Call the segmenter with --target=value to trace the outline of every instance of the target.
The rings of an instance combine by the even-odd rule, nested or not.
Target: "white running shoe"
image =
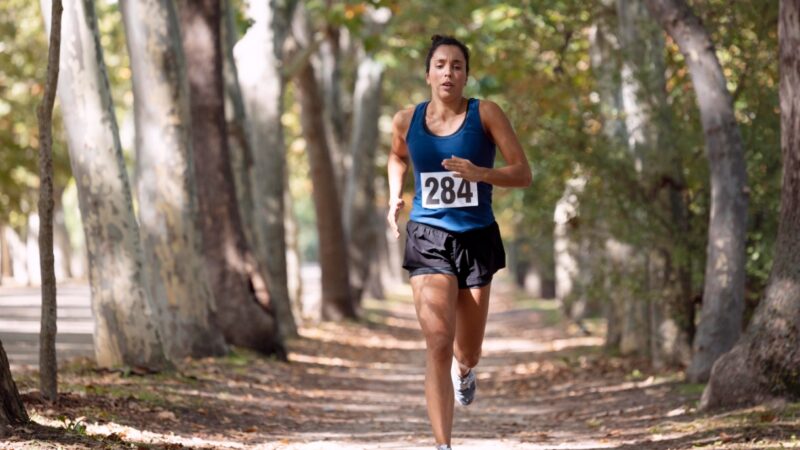
[[[476,376],[475,375],[474,370],[470,369],[470,371],[463,377],[456,371],[451,372],[451,376],[453,384],[455,400],[460,404],[464,406],[471,404],[475,397],[477,386]]]

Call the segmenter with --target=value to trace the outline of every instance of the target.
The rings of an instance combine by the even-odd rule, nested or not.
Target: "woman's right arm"
[[[389,210],[387,216],[387,220],[390,227],[394,234],[395,238],[399,238],[400,234],[397,222],[399,213],[405,206],[402,196],[405,175],[408,169],[409,157],[407,145],[405,139],[406,135],[413,113],[413,109],[408,109],[402,110],[395,114],[392,125],[392,143],[387,165],[389,190]]]

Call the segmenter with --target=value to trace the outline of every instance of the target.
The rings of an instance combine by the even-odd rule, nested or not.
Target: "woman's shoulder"
[[[411,123],[416,106],[409,106],[405,108],[400,110],[394,115],[393,120],[393,128],[398,131],[404,132],[407,131]]]
[[[503,113],[502,108],[498,104],[493,101],[485,99],[474,98],[478,103],[479,108],[479,112],[483,115],[484,113],[488,114],[492,114]]]

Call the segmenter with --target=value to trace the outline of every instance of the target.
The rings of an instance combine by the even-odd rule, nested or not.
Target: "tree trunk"
[[[685,208],[679,196],[672,195],[672,189],[662,189],[663,180],[682,176],[675,148],[664,144],[674,134],[670,127],[666,102],[666,83],[664,75],[664,42],[662,32],[641,1],[617,0],[620,42],[623,58],[621,77],[623,105],[629,145],[640,180],[652,201],[643,206],[651,225],[642,231],[645,240],[640,252],[646,264],[642,272],[647,282],[641,286],[649,304],[643,311],[648,325],[643,329],[651,335],[640,342],[651,342],[648,352],[655,367],[685,365],[689,363],[691,345],[690,338],[683,325],[679,281],[673,272],[672,255],[680,239],[671,235],[671,229],[659,224],[661,218],[666,223],[668,216],[678,221]],[[681,224],[671,224],[677,229]]]
[[[344,198],[344,214],[351,267],[352,294],[355,302],[359,304],[370,276],[370,269],[375,263],[376,229],[374,225],[376,212],[375,203],[375,153],[379,143],[378,119],[380,115],[381,87],[383,67],[369,55],[365,55],[359,64],[354,99],[354,113],[351,151],[352,161],[351,169],[347,178],[347,189]]]
[[[139,212],[139,219],[146,262],[151,268],[148,290],[153,299],[161,304],[162,327],[167,353],[173,359],[188,356],[222,355],[227,351],[222,334],[212,324],[211,316],[216,306],[202,258],[201,239],[195,220],[197,214],[190,133],[188,92],[177,18],[172,0],[122,0],[121,6],[131,63],[134,94]],[[219,306],[225,306],[222,298]]]
[[[313,194],[319,238],[319,250],[322,275],[322,318],[326,320],[337,320],[356,317],[349,281],[348,258],[339,197],[337,193],[335,176],[325,136],[323,114],[323,105],[312,65],[307,62],[296,76],[297,93],[301,106],[301,122],[310,164],[313,187]]]
[[[56,285],[54,261],[53,228],[54,197],[53,188],[52,135],[52,116],[58,80],[61,38],[61,22],[63,7],[61,0],[53,0],[51,7],[50,34],[46,80],[42,100],[37,109],[40,148],[39,153],[39,175],[40,181],[38,206],[39,218],[39,254],[41,281],[41,322],[39,355],[40,389],[45,399],[51,402],[57,401],[57,365],[55,344],[57,328]]]
[[[336,181],[337,192],[345,195],[351,172],[351,166],[354,156],[351,152],[353,146],[347,151],[344,114],[342,99],[342,89],[341,70],[342,56],[340,48],[340,31],[337,25],[328,24],[325,31],[326,35],[319,48],[319,66],[315,72],[319,77],[324,97],[324,114],[325,132]],[[327,0],[329,8],[332,0]]]
[[[58,94],[64,113],[64,120],[73,175],[77,181],[78,197],[89,263],[88,267],[95,327],[94,338],[96,360],[103,367],[124,365],[159,368],[167,364],[158,327],[160,315],[152,298],[145,290],[145,272],[139,236],[106,73],[94,9],[85,7],[87,3],[77,0],[69,0],[64,11],[63,32],[69,37],[61,48],[61,66]],[[46,18],[50,2],[42,1]]]
[[[238,72],[233,53],[233,49],[238,39],[234,17],[234,9],[231,4],[231,0],[224,0],[220,31],[223,56],[223,69],[225,88],[225,113],[230,162],[242,224],[248,242],[252,248],[257,248],[257,241],[253,214],[255,203],[250,182],[253,170],[253,151],[251,143],[251,130],[246,116],[244,102],[240,88]],[[266,261],[261,261],[262,266],[266,267]],[[270,284],[268,291],[274,290]]]
[[[68,279],[73,277],[71,262],[73,251],[69,239],[69,234],[65,222],[63,207],[61,203],[61,195],[64,189],[57,189],[54,198],[55,203],[54,218],[54,247],[57,252],[55,253],[56,277]]]
[[[756,403],[768,397],[779,396],[797,400],[800,396],[800,277],[800,0],[781,0],[779,19],[780,100],[781,116],[781,146],[783,161],[783,174],[780,219],[773,264],[764,299],[760,302],[746,332],[733,349],[716,362],[701,401],[701,408]]]
[[[217,304],[214,319],[229,343],[257,350],[267,354],[277,352],[284,353],[273,317],[268,313],[269,299],[266,281],[248,245],[242,228],[229,157],[224,109],[224,88],[220,34],[222,5],[216,0],[180,1],[180,21],[189,87],[191,120],[192,156],[196,179],[203,181],[196,183],[199,215],[197,219],[201,229],[205,265]]]
[[[706,140],[706,148],[711,176],[711,207],[703,299],[701,319],[694,342],[694,356],[687,372],[688,378],[693,381],[707,381],[713,362],[734,345],[741,332],[744,300],[746,216],[748,205],[745,164],[742,139],[735,119],[731,97],[711,39],[701,22],[684,0],[647,0],[648,8],[678,45],[687,63],[695,90]]]
[[[294,212],[291,192],[287,188],[284,194],[285,213],[284,216],[284,228],[286,232],[286,261],[287,283],[292,313],[297,322],[302,323],[304,310],[302,299],[303,294],[302,265],[302,259],[299,244],[299,233],[297,221]]]
[[[296,335],[296,324],[292,313],[288,287],[287,273],[284,193],[286,189],[285,164],[285,148],[282,122],[284,91],[285,83],[281,76],[280,69],[283,56],[283,46],[288,30],[288,15],[291,9],[285,2],[271,0],[267,2],[249,2],[248,15],[254,22],[234,49],[234,54],[246,112],[252,129],[253,169],[250,181],[255,202],[253,222],[259,258],[266,266],[270,283],[271,301],[280,326],[279,331],[286,337]]]
[[[29,418],[10,371],[9,362],[1,341],[0,342],[0,436],[1,438],[4,430],[2,428],[10,424],[21,424],[29,422]]]
[[[621,119],[622,113],[621,84],[619,78],[620,68],[618,55],[619,51],[619,28],[614,0],[602,0],[602,6],[589,33],[589,55],[599,97],[599,114],[603,121],[603,134],[610,147],[626,146],[627,134],[625,123]],[[607,327],[605,347],[613,351],[619,350],[622,340],[624,309],[631,295],[620,282],[625,278],[620,274],[631,249],[612,237],[607,223],[603,222],[598,228],[599,239],[603,241],[601,256],[592,268],[602,274],[603,280],[601,292],[614,292],[605,299],[605,314]]]

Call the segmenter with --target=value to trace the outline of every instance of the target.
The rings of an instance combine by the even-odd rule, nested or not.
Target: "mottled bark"
[[[64,4],[63,33],[66,37],[61,48],[61,65],[58,93],[62,109],[67,113],[63,115],[73,176],[75,177],[88,257],[88,271],[95,322],[94,340],[97,363],[104,367],[125,365],[159,368],[167,364],[158,327],[160,316],[152,298],[145,290],[146,278],[137,223],[133,211],[132,199],[120,143],[94,9],[91,3],[78,0],[69,0]],[[50,3],[43,1],[46,18]]]
[[[61,24],[63,9],[62,0],[53,0],[51,6],[49,50],[43,98],[37,109],[39,144],[39,177],[40,181],[38,207],[39,219],[39,254],[41,281],[41,318],[39,359],[40,381],[40,390],[46,400],[53,402],[57,400],[57,365],[55,344],[57,328],[56,287],[53,236],[54,191],[53,184],[52,117],[58,80],[61,39]]]
[[[351,266],[350,275],[353,299],[359,304],[371,274],[370,268],[374,265],[376,253],[375,200],[375,158],[379,140],[378,119],[380,115],[381,89],[383,66],[369,55],[365,55],[359,64],[354,94],[354,109],[351,151],[352,163],[346,183],[343,214]]]
[[[779,228],[772,268],[764,299],[759,303],[748,329],[733,349],[715,363],[701,401],[702,408],[756,403],[768,397],[784,397],[795,400],[800,399],[800,0],[781,0],[779,19],[780,101],[781,115],[781,147],[783,162],[783,174]]]
[[[647,5],[653,15],[678,45],[687,63],[696,95],[706,141],[705,146],[710,168],[711,204],[702,312],[693,347],[694,355],[686,374],[691,381],[707,381],[713,363],[722,354],[730,350],[740,336],[744,303],[746,217],[748,203],[743,143],[734,114],[731,96],[726,87],[726,81],[709,35],[699,19],[684,0],[647,0]]]
[[[261,2],[249,2],[248,15],[254,22],[245,35],[236,45],[234,53],[245,108],[251,128],[253,167],[250,183],[255,201],[253,221],[257,246],[257,258],[266,265],[270,287],[271,301],[280,324],[279,331],[286,337],[296,335],[296,323],[291,311],[287,274],[285,216],[284,193],[286,189],[286,151],[282,124],[283,104],[285,83],[280,73],[284,42],[288,31],[288,15],[291,10],[291,2],[272,0]]]
[[[160,306],[161,330],[164,335],[167,354],[172,358],[222,354],[227,351],[222,335],[210,319],[216,305],[202,258],[201,236],[195,222],[197,211],[195,194],[188,93],[183,55],[174,3],[170,0],[122,0],[121,7],[131,62],[134,97],[139,215],[145,260],[152,272],[148,279],[148,291]],[[225,306],[224,299],[219,299],[221,308]]]
[[[11,424],[20,424],[28,422],[29,420],[25,407],[21,399],[16,385],[10,371],[9,362],[1,341],[0,342],[0,438],[3,433],[2,427]]]

